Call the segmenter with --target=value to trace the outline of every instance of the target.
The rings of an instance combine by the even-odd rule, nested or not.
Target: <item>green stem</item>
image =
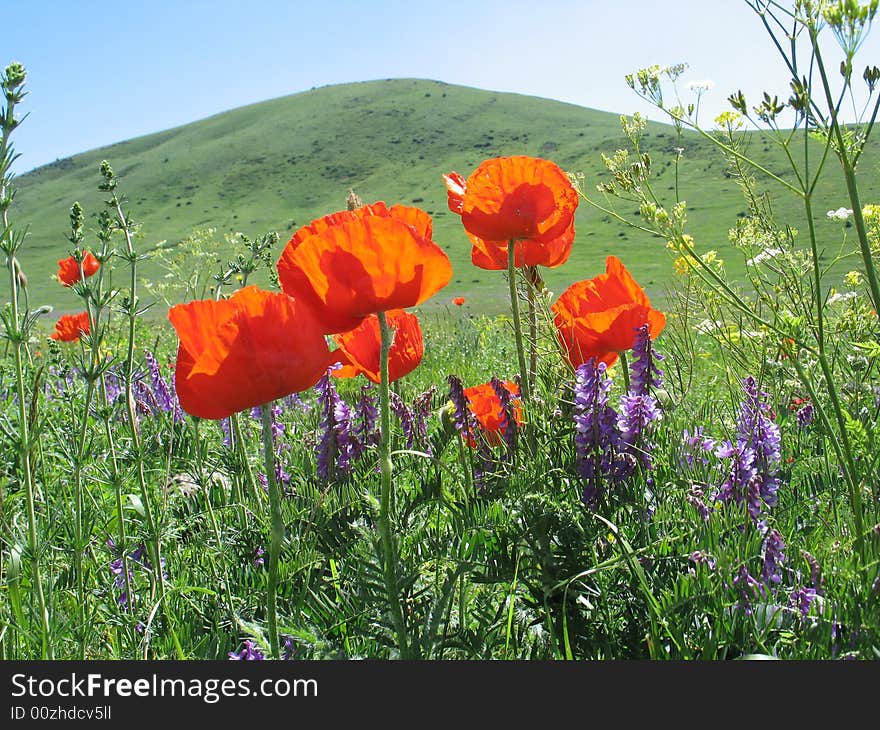
[[[875,311],[880,313],[880,290],[864,219],[862,213],[854,166],[849,160],[836,109],[833,103],[833,97],[818,43],[818,30],[812,22],[809,26],[810,37],[827,102],[831,113],[830,125],[837,141],[839,158],[842,165],[853,213],[853,220],[858,236],[860,249]]]
[[[381,338],[380,349],[380,417],[381,439],[379,447],[379,457],[381,472],[381,487],[378,526],[383,553],[383,573],[392,622],[397,636],[400,658],[405,659],[409,658],[409,648],[406,627],[400,601],[401,596],[397,582],[397,553],[390,525],[390,508],[393,493],[392,464],[390,450],[391,431],[389,385],[389,368],[388,364],[392,335],[384,312],[378,312]]]
[[[524,349],[516,280],[515,257],[515,241],[511,240],[508,244],[508,268],[509,290],[520,378],[521,397],[525,421],[524,430],[525,439],[530,451],[534,453],[536,448],[535,437],[535,432],[531,422],[531,395],[530,372],[527,366]]]
[[[267,606],[269,641],[273,658],[280,659],[280,646],[277,625],[277,591],[280,561],[284,530],[280,491],[275,477],[274,446],[272,435],[272,402],[261,406],[262,435],[266,473],[269,495],[271,527],[269,551],[269,570],[267,594]]]
[[[7,236],[10,250],[7,254],[7,263],[10,276],[11,298],[11,325],[14,331],[6,333],[12,341],[19,415],[19,449],[25,484],[28,538],[28,545],[31,561],[32,579],[37,598],[41,630],[41,658],[52,660],[54,656],[49,617],[41,577],[35,503],[35,486],[31,460],[32,445],[30,439],[22,350],[23,338],[18,300],[18,286],[17,266],[8,217],[8,202],[2,205],[2,236]],[[8,138],[13,125],[13,102],[7,106],[0,146],[0,163],[2,175],[0,179],[0,200],[6,200],[9,193],[9,179],[5,174],[10,152]],[[38,393],[34,391],[33,398],[38,398]]]

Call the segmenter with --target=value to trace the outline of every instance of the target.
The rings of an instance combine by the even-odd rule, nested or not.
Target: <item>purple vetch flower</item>
[[[119,374],[112,368],[104,373],[103,377],[106,394],[107,404],[111,405],[115,403],[123,393],[123,388],[121,384]]]
[[[356,458],[360,457],[368,448],[379,444],[381,437],[378,425],[379,419],[378,397],[375,386],[371,383],[361,386],[361,395],[354,407],[352,414],[352,435],[355,446]]]
[[[292,660],[295,652],[295,647],[293,637],[286,635],[282,637],[282,660]]]
[[[263,556],[265,555],[265,551],[262,546],[258,546],[255,552],[255,557],[252,564],[256,567],[263,567],[265,564],[265,559]]]
[[[807,551],[801,550],[801,555],[807,563],[810,568],[810,579],[813,586],[821,595],[822,591],[822,571],[817,559]]]
[[[427,443],[427,424],[432,412],[433,400],[437,390],[437,385],[431,385],[428,389],[415,397],[412,409],[415,420],[416,441],[426,446],[426,450],[430,455],[431,451]]]
[[[389,391],[389,399],[390,409],[399,420],[406,440],[406,447],[410,449],[413,448],[415,435],[415,427],[414,416],[412,412],[401,397],[393,391]]]
[[[286,431],[286,426],[281,420],[283,413],[283,408],[278,402],[274,402],[270,411],[271,419],[271,434],[273,443],[277,451],[278,447],[277,442]],[[262,417],[262,406],[260,405],[252,408],[250,412],[251,418],[255,420],[261,421]]]
[[[752,615],[752,601],[763,591],[763,587],[761,583],[750,575],[745,564],[741,564],[732,582],[735,587],[739,590],[740,598],[738,606],[743,609],[746,615]]]
[[[218,421],[223,434],[223,446],[227,447],[231,447],[232,441],[232,427],[230,418],[225,418]]]
[[[808,427],[812,423],[814,415],[814,408],[811,402],[807,402],[801,406],[799,410],[796,413],[796,419],[799,428],[804,429]]]
[[[150,378],[153,396],[158,409],[163,412],[172,412],[174,421],[178,423],[184,421],[182,409],[177,401],[176,394],[169,387],[167,382],[160,372],[159,364],[151,351],[145,348],[144,352]]]
[[[801,587],[792,591],[790,595],[790,607],[798,609],[803,619],[806,619],[813,603],[818,595],[816,589],[811,587]]]
[[[714,450],[716,445],[714,440],[704,434],[702,426],[697,426],[692,435],[686,428],[683,432],[682,439],[683,459],[688,466],[693,466],[698,457],[704,465],[708,465],[709,461],[706,455]]]
[[[630,369],[631,374],[629,392],[635,395],[649,395],[651,391],[662,386],[663,371],[658,368],[656,363],[662,361],[665,357],[653,349],[653,342],[649,333],[649,325],[646,324],[636,328],[636,336],[632,350],[634,359]]]
[[[250,640],[245,640],[243,648],[238,652],[229,652],[228,656],[230,660],[264,660],[265,656],[255,644]]]
[[[755,495],[760,495],[756,471],[754,464],[755,456],[754,451],[745,444],[741,443],[733,444],[729,441],[724,441],[715,452],[719,458],[729,460],[730,464],[727,470],[727,476],[713,498],[725,503],[733,502],[740,505],[747,503],[749,512],[753,519],[757,519],[760,509],[760,501],[755,504]]]
[[[454,424],[456,429],[460,435],[470,442],[474,440],[474,435],[477,429],[475,418],[470,409],[467,398],[464,394],[464,388],[460,379],[454,375],[449,375],[447,379],[450,387],[449,394],[449,398],[453,405],[452,415]]]
[[[631,469],[621,468],[621,476],[627,476],[640,464],[646,469],[652,469],[651,451],[653,447],[649,439],[652,424],[660,419],[662,414],[657,402],[651,391],[662,385],[662,372],[655,363],[664,358],[654,350],[649,333],[649,326],[646,324],[636,329],[629,389],[621,400],[621,412],[618,418],[618,426],[621,436],[619,449],[621,453],[630,455],[634,459],[626,460],[625,465],[634,462]]]
[[[144,382],[143,373],[134,373],[131,386],[137,414],[148,416],[158,413],[160,409],[155,396],[151,388]]]
[[[697,485],[692,485],[688,492],[687,499],[688,503],[696,509],[704,521],[708,521],[710,519],[711,511],[705,502],[703,489]]]
[[[764,557],[761,576],[764,583],[768,585],[780,583],[782,578],[781,573],[781,566],[785,561],[785,544],[780,534],[776,529],[772,529],[767,533],[764,543]]]
[[[761,498],[768,507],[776,506],[779,483],[777,471],[781,458],[781,438],[779,428],[768,415],[770,410],[765,400],[767,393],[759,393],[754,377],[750,376],[743,380],[744,399],[741,405],[737,422],[737,440],[745,444],[754,451],[754,466],[760,481],[759,485]]]
[[[340,398],[332,380],[330,367],[315,387],[321,411],[321,421],[320,425],[321,435],[316,451],[317,476],[324,481],[330,481],[337,477],[351,473],[354,442],[351,432],[351,414],[349,406]]]
[[[515,398],[511,393],[498,378],[493,376],[490,382],[492,388],[499,400],[501,407],[499,414],[499,428],[504,442],[507,448],[508,454],[512,454],[516,447],[518,433],[518,429],[513,402]]]
[[[290,474],[284,469],[280,459],[276,458],[275,463],[275,475],[276,483],[282,490],[282,491],[288,487],[291,479]],[[258,472],[258,481],[264,492],[268,494],[269,487],[267,475],[263,472]]]
[[[689,556],[690,561],[697,565],[706,565],[710,571],[714,571],[716,566],[716,562],[714,558],[704,551],[694,551]]]
[[[635,395],[630,392],[621,398],[621,412],[618,418],[618,426],[621,436],[621,445],[622,449],[634,456],[637,461],[648,470],[652,468],[651,450],[652,446],[646,438],[651,424],[661,418],[661,412],[654,398],[649,395]]]
[[[307,402],[297,393],[293,393],[281,399],[281,402],[286,409],[291,410],[296,409],[305,414],[311,410],[311,405]]]
[[[606,376],[606,365],[602,363],[596,364],[595,357],[577,368],[574,390],[575,407],[574,412],[576,460],[576,470],[585,482],[582,498],[585,504],[594,508],[598,503],[603,485],[613,477],[615,450],[621,440],[617,427],[618,415],[608,403],[608,393],[612,384],[611,379]]]

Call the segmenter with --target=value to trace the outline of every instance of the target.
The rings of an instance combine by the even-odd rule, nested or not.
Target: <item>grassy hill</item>
[[[448,253],[454,266],[454,278],[433,303],[438,307],[463,294],[480,311],[503,311],[507,292],[500,273],[480,270],[470,265],[470,247],[458,217],[448,211],[441,174],[453,169],[467,176],[485,157],[523,153],[553,160],[569,172],[584,172],[590,192],[607,176],[600,156],[626,145],[617,115],[534,97],[485,91],[427,80],[397,79],[325,87],[228,111],[194,123],[84,153],[35,169],[17,179],[18,192],[13,210],[16,223],[29,225],[30,236],[20,256],[29,280],[31,306],[48,303],[65,312],[73,307],[73,296],[51,279],[58,259],[67,255],[68,209],[75,200],[83,204],[92,229],[100,204],[98,164],[109,159],[129,200],[133,218],[142,223],[142,249],[152,249],[161,240],[173,245],[198,228],[216,228],[220,242],[223,233],[239,231],[253,237],[274,229],[285,243],[295,229],[322,215],[343,208],[348,188],[354,188],[366,202],[381,201],[421,206],[434,217],[435,239]],[[653,297],[661,299],[665,283],[675,276],[663,242],[615,222],[584,203],[577,212],[575,249],[567,265],[546,273],[549,287],[558,294],[571,282],[604,271],[604,258],[612,252],[620,256]],[[725,162],[713,146],[694,135],[685,135],[680,173],[680,194],[688,201],[691,229],[701,250],[717,248],[734,273],[742,270],[738,254],[728,250],[726,233],[745,206],[737,185],[725,175]],[[676,135],[670,126],[651,123],[645,143],[654,161],[657,190],[672,197]],[[834,162],[817,193],[817,218],[848,202]],[[876,156],[872,150],[861,164],[864,202],[880,201],[880,186],[876,182]],[[755,138],[751,148],[774,173],[787,170],[781,151]],[[804,229],[801,210],[794,199],[781,195],[776,206],[782,220]],[[841,229],[820,220],[819,231],[829,251],[836,250]],[[144,265],[145,276],[159,276],[158,266],[149,260]],[[622,206],[620,211],[631,215],[637,206]]]

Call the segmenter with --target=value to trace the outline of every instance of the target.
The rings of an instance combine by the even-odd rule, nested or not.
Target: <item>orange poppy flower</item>
[[[465,302],[466,301],[465,297],[457,297],[453,298],[452,303],[457,306],[462,306]]]
[[[58,280],[67,288],[80,281],[80,273],[79,264],[72,256],[58,261],[59,269],[57,275]],[[83,274],[88,277],[96,273],[100,266],[99,262],[90,252],[86,252],[82,262]]]
[[[67,342],[73,342],[79,340],[83,334],[88,334],[90,330],[89,314],[85,311],[74,315],[62,315],[56,322],[54,331],[50,336],[51,339]]]
[[[480,385],[467,388],[463,391],[468,401],[469,406],[489,444],[495,447],[501,443],[502,411],[502,404],[490,382]],[[512,395],[514,419],[518,427],[523,424],[519,387],[512,381],[502,381],[503,386]]]
[[[356,328],[347,332],[334,335],[334,340],[345,357],[340,359],[343,367],[332,372],[334,376],[342,378],[354,377],[361,373],[374,383],[380,383],[380,349],[381,341],[378,317],[372,314]],[[402,310],[393,310],[386,313],[388,325],[394,332],[392,344],[389,353],[389,383],[404,376],[417,367],[423,355],[423,342],[422,333],[417,317]]]
[[[452,172],[443,176],[447,189],[448,209],[462,216],[462,222],[472,243],[472,262],[478,267],[492,270],[507,269],[508,241],[515,241],[515,266],[559,266],[569,258],[574,238],[574,213],[580,200],[567,175],[555,164],[543,159],[524,156],[487,159],[465,180],[460,174]]]
[[[572,365],[577,367],[592,358],[610,365],[616,361],[620,352],[633,348],[637,328],[647,323],[652,337],[658,336],[665,325],[665,314],[651,307],[649,299],[618,258],[610,255],[606,261],[606,273],[572,285],[563,293],[552,307],[558,337]]]
[[[180,339],[175,370],[175,387],[182,408],[192,415],[209,419],[222,419],[247,408],[263,404],[313,386],[333,361],[319,325],[309,313],[286,294],[263,291],[252,285],[235,292],[227,301],[199,300],[171,307],[168,316]]]
[[[289,241],[276,264],[282,289],[312,310],[326,334],[345,332],[355,328],[370,314],[413,306],[423,303],[451,280],[452,270],[448,257],[432,239],[432,221],[421,209],[404,206],[387,207],[383,202],[352,210],[335,213],[313,222],[298,231]]]

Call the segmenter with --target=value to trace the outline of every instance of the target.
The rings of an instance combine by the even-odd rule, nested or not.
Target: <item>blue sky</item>
[[[393,77],[427,78],[486,89],[529,94],[619,113],[641,111],[658,120],[663,117],[638,99],[624,82],[624,75],[649,64],[689,63],[681,81],[711,79],[716,86],[701,99],[701,118],[707,122],[727,107],[725,97],[740,88],[756,103],[763,90],[788,98],[788,76],[757,16],[743,0],[541,0],[406,2],[394,0],[376,2],[267,0],[129,0],[114,3],[91,0],[6,0],[0,9],[4,36],[2,65],[17,59],[28,68],[28,95],[22,109],[31,115],[15,134],[14,144],[21,157],[14,169],[19,173],[61,157],[194,121],[228,109],[329,84]],[[862,63],[880,64],[880,37],[874,35],[863,48]]]

